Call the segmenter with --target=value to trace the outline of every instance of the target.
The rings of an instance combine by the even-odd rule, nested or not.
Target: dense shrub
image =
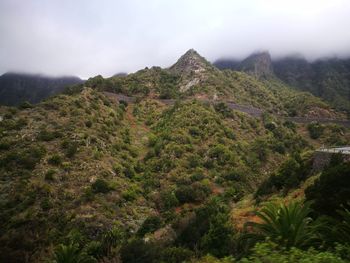
[[[95,193],[106,193],[110,191],[111,189],[108,183],[108,182],[103,179],[99,178],[91,185],[92,191]]]
[[[159,251],[159,249],[156,245],[150,242],[145,242],[141,239],[133,239],[122,247],[120,251],[121,259],[123,263],[151,263],[158,262],[160,249]]]
[[[54,176],[56,172],[57,171],[53,169],[49,169],[45,174],[44,178],[46,178],[44,179],[50,181],[54,180]]]
[[[196,200],[195,195],[193,192],[193,188],[191,186],[185,185],[184,186],[180,186],[175,192],[175,195],[177,199],[180,203],[188,203],[193,202]]]
[[[59,154],[55,154],[53,155],[48,159],[48,163],[52,165],[56,165],[57,166],[61,164],[62,162],[62,158]]]
[[[306,200],[313,200],[312,208],[318,213],[322,214],[338,217],[336,211],[342,207],[340,206],[344,206],[349,209],[350,207],[349,200],[350,202],[350,164],[347,163],[343,164],[332,166],[325,170],[317,180],[305,190]]]
[[[232,118],[234,116],[232,110],[229,108],[228,107],[225,103],[221,102],[219,103],[218,103],[214,105],[214,109],[218,112],[223,116],[226,118]]]
[[[192,249],[196,249],[200,248],[204,253],[212,253],[218,256],[226,256],[232,251],[233,245],[232,241],[233,233],[233,229],[230,223],[229,209],[218,199],[212,199],[204,206],[196,210],[194,219],[181,233],[178,237],[176,242],[180,245]]]
[[[45,155],[46,153],[46,149],[42,146],[30,146],[29,148],[22,150],[24,151],[13,150],[6,153],[0,160],[0,166],[8,168],[15,164],[19,166],[18,167],[30,170],[34,169],[35,167]]]
[[[58,131],[49,131],[45,129],[42,130],[41,129],[37,137],[39,139],[37,140],[46,141],[50,141],[57,138],[61,137],[63,135]]]
[[[74,157],[78,150],[78,144],[73,142],[74,143],[71,143],[68,147],[65,152],[66,157],[70,158]]]
[[[170,191],[162,191],[160,194],[160,202],[159,206],[161,210],[165,211],[177,206],[179,203],[179,201],[176,196],[174,192]]]
[[[312,158],[309,156],[301,157],[300,154],[293,154],[289,159],[284,162],[276,173],[271,175],[270,177],[261,184],[256,192],[255,197],[256,197],[273,193],[273,192],[283,190],[285,194],[291,189],[298,187],[308,176],[310,176],[312,165]]]
[[[291,248],[290,250],[278,249],[277,245],[268,241],[263,243],[259,243],[253,248],[252,253],[249,257],[241,259],[239,262],[242,263],[258,263],[263,262],[270,263],[294,263],[298,262],[319,263],[343,263],[348,262],[338,257],[340,256],[336,254],[331,252],[325,252],[316,250],[312,248],[308,250],[303,250],[296,248]]]
[[[308,127],[309,134],[312,139],[317,139],[322,135],[324,131],[324,127],[323,125],[316,122],[311,122],[313,123],[308,124],[307,129]]]
[[[162,221],[160,217],[155,215],[153,216],[151,216],[146,219],[141,226],[138,231],[137,234],[142,237],[146,234],[149,233],[151,233],[160,228],[162,224]]]
[[[161,262],[172,263],[181,263],[186,262],[195,255],[194,254],[191,250],[185,248],[179,247],[169,247],[162,250],[160,257]]]

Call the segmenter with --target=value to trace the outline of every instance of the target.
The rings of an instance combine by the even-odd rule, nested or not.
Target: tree
[[[245,235],[243,238],[254,242],[264,240],[267,238],[279,245],[288,249],[292,247],[303,248],[316,244],[320,241],[319,233],[322,223],[318,221],[313,221],[311,217],[309,216],[312,211],[309,202],[303,204],[299,202],[293,202],[287,205],[271,203],[268,204],[256,213],[261,222],[250,222],[246,223],[245,228],[246,230],[250,228],[254,231]]]
[[[229,222],[229,215],[225,213],[219,213],[210,220],[209,230],[202,239],[201,244],[201,248],[205,251],[217,257],[221,257],[229,255],[232,249],[233,245],[233,230],[232,226]]]
[[[125,237],[125,232],[120,228],[116,226],[115,226],[103,234],[101,244],[102,251],[104,255],[109,256],[112,254],[112,249],[116,247],[117,245],[122,243],[124,241]]]
[[[79,249],[78,245],[74,244],[65,245],[61,244],[56,250],[54,255],[54,259],[53,262],[56,263],[95,263],[98,261],[92,257],[83,252]]]
[[[339,217],[337,211],[343,206],[348,209],[350,208],[350,204],[347,203],[350,201],[350,164],[343,164],[330,167],[323,172],[319,178],[315,181],[313,185],[309,186],[305,191],[305,195],[307,200],[313,200],[312,208],[319,214],[324,215],[328,215],[334,217]]]
[[[159,249],[155,244],[149,242],[145,242],[141,239],[134,239],[122,247],[120,252],[121,254],[121,258],[123,263],[147,263],[160,262],[156,260],[158,259],[160,250]]]

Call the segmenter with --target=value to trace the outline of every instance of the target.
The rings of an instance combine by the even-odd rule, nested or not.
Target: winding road
[[[346,127],[350,127],[350,121],[348,120],[332,119],[328,118],[324,118],[296,117],[289,117],[278,115],[274,115],[279,118],[297,123],[308,124],[306,123],[316,122],[324,124],[335,124],[340,125]],[[242,105],[229,101],[222,101],[231,109],[243,112],[257,118],[260,118],[264,112],[264,110],[250,106]],[[135,103],[137,97],[132,97],[121,94],[114,93],[108,92],[102,92],[107,96],[119,102],[124,101],[128,103]],[[176,100],[172,99],[156,99],[166,105],[173,105]],[[200,100],[211,103],[216,102],[220,101],[214,101],[203,99]]]

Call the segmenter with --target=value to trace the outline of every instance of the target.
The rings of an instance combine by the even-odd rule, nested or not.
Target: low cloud
[[[192,47],[211,61],[223,57],[242,58],[257,50],[269,50],[274,58],[294,53],[303,54],[306,58],[311,59],[327,56],[338,56],[342,57],[350,55],[350,2],[345,0],[268,0],[219,0],[215,1],[203,0],[181,0],[177,1],[163,0],[96,1],[78,0],[74,1],[60,0],[1,0],[0,5],[0,72],[13,71],[37,72],[53,75],[71,74],[86,77],[100,74],[107,76],[120,72],[132,72],[147,66],[158,65],[164,67],[170,66],[183,52]]]

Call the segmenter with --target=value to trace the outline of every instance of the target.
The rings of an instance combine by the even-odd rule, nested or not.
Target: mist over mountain
[[[15,106],[27,101],[31,103],[37,103],[44,99],[48,97],[56,94],[62,91],[66,86],[78,84],[84,82],[80,78],[72,76],[56,77],[50,77],[37,74],[13,73],[4,73],[0,78],[0,104],[4,105]]]
[[[255,76],[258,78],[263,77],[276,77],[292,87],[303,91],[307,91],[332,103],[333,106],[341,110],[350,111],[350,58],[321,58],[313,61],[309,61],[299,55],[293,56],[288,56],[276,59],[272,59],[268,52],[261,52],[255,53],[246,59],[240,61],[233,59],[220,59],[215,61],[214,65],[221,69],[229,69],[243,71]]]

